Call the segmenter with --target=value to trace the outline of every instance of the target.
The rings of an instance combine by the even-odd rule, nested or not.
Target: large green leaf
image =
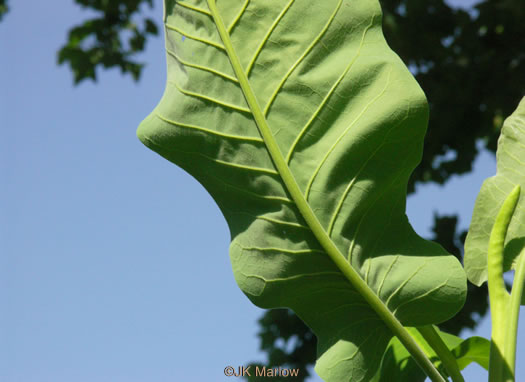
[[[496,175],[486,180],[483,184],[476,200],[471,223],[465,244],[465,267],[469,280],[476,285],[480,285],[487,280],[487,253],[490,234],[498,213],[504,201],[515,186],[519,184],[525,190],[525,98],[523,98],[515,112],[505,120],[498,143],[497,156],[497,171]],[[516,268],[518,256],[525,246],[525,198],[522,193],[506,235],[504,254],[504,271]]]
[[[424,240],[415,234],[405,215],[406,188],[409,175],[420,159],[428,114],[425,96],[401,60],[387,46],[381,31],[381,11],[377,0],[240,0],[165,1],[166,44],[168,61],[168,81],[162,101],[140,126],[137,134],[144,144],[192,174],[214,197],[229,224],[232,238],[230,253],[235,279],[245,294],[257,305],[265,308],[290,307],[309,325],[318,337],[318,373],[327,381],[367,381],[373,376],[392,334],[385,323],[395,317],[404,324],[414,326],[440,322],[452,317],[462,306],[466,292],[466,279],[459,262],[436,244]]]
[[[385,353],[380,367],[375,378],[370,382],[422,382],[426,380],[426,376],[413,359],[408,352],[397,338],[393,338],[390,342]],[[441,331],[436,327],[435,329],[451,352],[455,357],[461,371],[473,362],[477,363],[488,371],[490,345],[490,341],[481,337],[471,337],[464,340],[456,336]],[[417,341],[431,360],[436,364],[443,374],[447,374],[439,358],[433,349],[425,340],[416,328],[407,328],[411,334]]]

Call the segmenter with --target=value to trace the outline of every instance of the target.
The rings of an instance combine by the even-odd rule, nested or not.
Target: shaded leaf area
[[[8,7],[7,0],[0,0],[0,21],[2,20],[3,16],[7,13],[9,9]]]
[[[144,64],[136,60],[137,53],[144,51],[148,36],[159,34],[157,24],[151,19],[140,15],[144,5],[153,7],[153,0],[75,0],[76,3],[87,10],[93,11],[97,16],[87,20],[80,25],[75,26],[69,31],[67,43],[58,51],[58,64],[68,64],[73,73],[75,85],[86,79],[97,80],[97,67],[111,68],[116,67],[120,69],[123,74],[129,73],[135,80],[139,79]]]
[[[505,120],[500,138],[498,142],[497,157],[497,170],[496,175],[487,179],[483,184],[476,200],[470,229],[466,240],[465,251],[465,268],[469,280],[477,285],[484,283],[488,279],[487,260],[487,254],[491,232],[499,212],[507,197],[517,184],[525,190],[525,96],[519,104],[516,110]],[[505,237],[504,258],[503,270],[516,269],[517,262],[520,254],[525,253],[525,198],[522,193],[517,204]]]
[[[367,381],[373,376],[392,334],[384,322],[395,317],[405,325],[416,326],[441,322],[453,316],[462,307],[466,293],[466,278],[458,260],[437,245],[415,234],[405,214],[407,180],[420,159],[428,112],[425,95],[400,59],[387,46],[381,30],[381,11],[378,2],[367,0],[287,1],[277,6],[264,0],[239,1],[235,0],[207,1],[171,1],[166,1],[166,46],[168,58],[168,79],[163,98],[153,112],[144,120],[136,133],[145,145],[188,171],[211,193],[227,220],[232,238],[230,253],[234,275],[240,288],[257,305],[264,308],[290,307],[311,327],[318,338],[317,372],[327,381]],[[382,308],[381,319],[371,305]]]
[[[253,366],[281,367],[300,368],[301,374],[293,380],[302,381],[307,380],[311,368],[315,361],[316,353],[316,338],[308,327],[292,311],[285,309],[277,309],[266,311],[258,322],[260,327],[258,335],[260,340],[260,350],[266,353],[266,362],[251,362]],[[488,310],[488,290],[486,285],[478,287],[468,282],[466,304],[453,318],[438,325],[440,329],[452,335],[459,335],[463,329],[474,329]],[[456,256],[459,260],[463,259],[463,245],[467,231],[458,231],[458,216],[445,216],[435,215],[434,220],[432,240],[440,244],[450,253]],[[425,381],[425,376],[417,365],[409,363],[406,372],[419,376],[420,379],[406,379],[412,382]],[[251,381],[262,381],[261,377],[245,378]]]
[[[390,342],[384,355],[382,361],[381,366],[372,382],[425,382],[426,376],[397,338],[393,338]],[[464,340],[456,336],[438,330],[438,333],[445,344],[456,358],[460,371],[473,362],[477,363],[488,371],[490,345],[490,341],[481,337],[471,337]],[[430,345],[426,341],[417,330],[413,328],[409,328],[410,333],[416,340],[427,355],[435,364],[438,369],[445,376],[449,376],[441,361]]]

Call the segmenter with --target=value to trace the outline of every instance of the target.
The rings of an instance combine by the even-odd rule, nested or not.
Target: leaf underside
[[[257,99],[257,110],[249,107],[206,1],[165,1],[166,46],[168,65],[167,85],[161,102],[139,127],[137,134],[144,144],[193,175],[212,195],[228,222],[232,238],[230,253],[234,275],[240,288],[257,305],[264,308],[291,307],[319,337],[317,371],[325,381],[367,381],[373,376],[392,334],[328,256],[307,223],[274,163],[253,114],[260,110],[282,157],[326,235],[374,292],[403,324],[415,326],[441,322],[455,314],[462,306],[467,288],[464,273],[458,261],[439,246],[416,236],[405,215],[406,189],[409,175],[420,160],[428,114],[425,96],[403,63],[387,46],[381,31],[381,10],[376,0],[218,0],[217,7],[237,57]]]
[[[525,98],[523,98],[515,112],[505,120],[498,143],[497,156],[497,171],[496,175],[486,180],[483,184],[476,200],[471,223],[465,244],[465,270],[470,281],[478,286],[487,280],[487,253],[490,234],[498,213],[505,199],[516,185],[521,185],[522,190],[525,189]],[[506,235],[504,254],[504,271],[515,269],[519,255],[525,247],[525,199],[522,193],[515,210]]]

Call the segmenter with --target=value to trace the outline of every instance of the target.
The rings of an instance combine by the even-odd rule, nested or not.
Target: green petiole
[[[523,288],[523,281],[517,288],[512,299],[506,289],[503,275],[504,247],[506,234],[520,196],[520,186],[518,185],[511,192],[505,200],[498,214],[490,236],[487,261],[488,267],[488,279],[489,297],[491,309],[492,331],[489,372],[489,382],[514,382],[514,372],[516,341],[515,333],[517,329],[517,318],[519,311],[511,311],[513,317],[509,318],[516,324],[508,326],[508,316],[511,306],[515,306],[515,300],[518,299],[518,305],[521,298],[521,292]],[[519,278],[523,278],[524,266],[523,256],[520,257]],[[514,338],[509,338],[509,335],[514,335]]]

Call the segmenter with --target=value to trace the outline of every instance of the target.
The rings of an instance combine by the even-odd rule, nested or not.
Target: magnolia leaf
[[[401,60],[388,47],[381,31],[381,10],[377,0],[207,0],[165,1],[165,25],[168,77],[164,96],[152,113],[141,123],[137,133],[142,143],[192,174],[212,195],[228,222],[232,238],[230,257],[236,282],[253,303],[264,308],[291,307],[318,337],[317,371],[326,381],[368,381],[374,374],[392,334],[385,321],[415,326],[441,322],[453,316],[462,307],[466,293],[466,278],[459,262],[436,244],[420,238],[411,227],[405,214],[407,180],[420,159],[429,110],[424,94]]]
[[[496,175],[486,180],[483,184],[476,200],[471,223],[465,244],[465,269],[469,280],[478,286],[487,280],[487,253],[490,234],[497,215],[504,201],[515,186],[519,184],[525,190],[525,98],[523,98],[515,112],[505,120],[498,143],[497,155],[497,171]],[[507,231],[504,252],[504,271],[515,269],[518,257],[525,247],[525,198],[522,193]]]
[[[425,382],[426,376],[398,339],[394,337],[390,342],[384,355],[381,366],[372,382]],[[455,357],[461,371],[474,361],[488,371],[490,345],[490,341],[481,337],[471,337],[464,340],[456,336],[441,331],[436,327],[434,327],[446,345]],[[438,356],[418,331],[414,328],[406,328],[420,345],[427,355],[436,365],[441,372],[446,375],[446,372]]]

